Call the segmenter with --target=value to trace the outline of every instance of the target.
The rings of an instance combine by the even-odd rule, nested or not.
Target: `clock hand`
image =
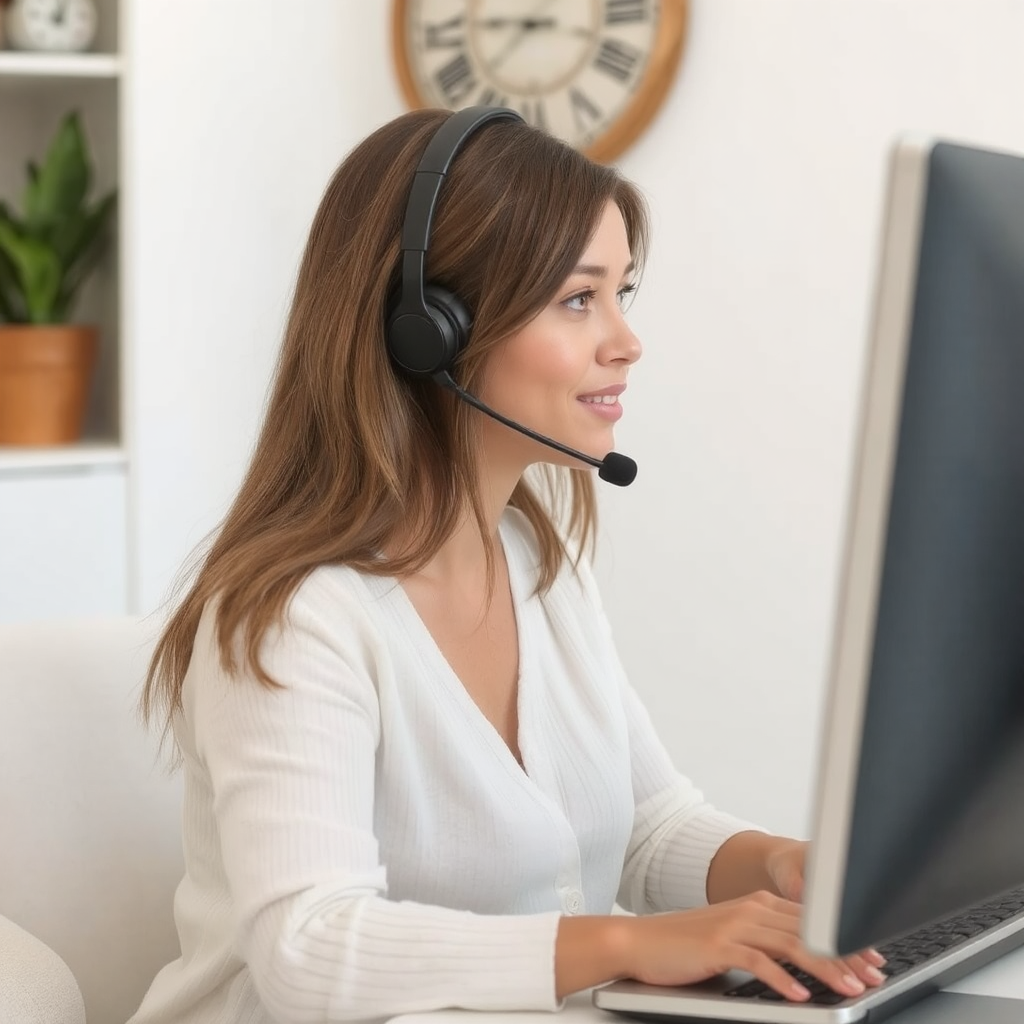
[[[476,21],[477,25],[483,28],[503,28],[515,25],[527,31],[546,28],[555,28],[558,21],[554,18],[507,18],[493,17]]]
[[[528,31],[521,22],[518,29],[508,41],[503,49],[489,62],[491,68],[498,68],[520,44]],[[531,22],[537,20],[545,9],[551,4],[554,0],[541,0],[524,21]]]
[[[71,0],[59,0],[54,9],[51,19],[52,22],[57,25],[63,24],[66,19],[67,13]]]

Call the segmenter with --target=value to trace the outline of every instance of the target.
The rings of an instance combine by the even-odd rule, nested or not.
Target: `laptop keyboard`
[[[1024,909],[1024,887],[975,906],[968,910],[877,947],[887,962],[880,970],[889,977],[896,977],[937,958],[948,951],[995,928]],[[834,1005],[852,998],[827,987],[823,982],[791,964],[783,963],[787,971],[811,992],[808,1002],[793,1005]],[[784,997],[756,978],[728,990],[724,994],[729,996],[779,1002],[787,1001]]]

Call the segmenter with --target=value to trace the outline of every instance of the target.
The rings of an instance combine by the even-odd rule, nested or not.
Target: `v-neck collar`
[[[531,682],[533,678],[530,643],[532,607],[536,599],[529,582],[530,566],[526,564],[528,552],[517,535],[515,527],[503,516],[498,525],[498,534],[506,561],[510,591],[517,632],[518,670],[516,701],[518,730],[517,743],[522,763],[518,761],[504,740],[470,695],[464,684],[444,655],[405,589],[398,580],[387,580],[388,590],[413,639],[427,661],[433,665],[446,693],[461,710],[467,721],[509,769],[522,776],[531,777],[529,754],[528,723],[532,711]]]

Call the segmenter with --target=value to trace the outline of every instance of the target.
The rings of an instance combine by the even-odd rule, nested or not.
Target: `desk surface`
[[[983,967],[948,987],[948,991],[1020,999],[1024,1000],[1024,947],[1020,947],[988,965]],[[1024,1007],[1022,1007],[1021,1019],[1024,1019]]]
[[[599,1024],[620,1019],[614,1015],[593,1006],[590,992],[585,992],[571,997],[562,1011],[556,1015],[544,1012],[481,1012],[461,1010],[447,1010],[428,1013],[403,1015],[392,1019],[391,1024]],[[946,991],[1024,1000],[1024,947],[1020,947],[950,986]],[[1024,1004],[1022,1004],[1020,1019],[1024,1020]]]

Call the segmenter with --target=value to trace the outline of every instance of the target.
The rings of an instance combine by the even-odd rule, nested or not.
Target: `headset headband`
[[[431,375],[449,368],[467,341],[471,318],[459,298],[425,282],[426,257],[435,211],[442,186],[453,160],[470,136],[491,121],[524,121],[521,115],[511,108],[476,106],[462,109],[450,115],[432,136],[418,164],[411,186],[401,233],[401,280],[397,299],[389,314],[387,332],[389,352],[398,366],[415,375]]]

